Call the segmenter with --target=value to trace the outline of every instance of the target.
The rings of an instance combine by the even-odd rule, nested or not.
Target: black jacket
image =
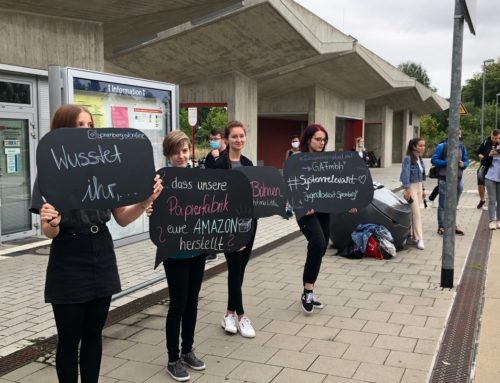
[[[484,174],[486,175],[487,172],[492,163],[493,157],[489,157],[489,153],[493,148],[493,144],[491,140],[492,139],[488,139],[480,145],[484,148],[482,153],[484,156],[482,160],[481,161],[481,165],[486,167],[485,168]]]
[[[228,152],[226,149],[219,157],[215,162],[213,168],[218,169],[230,169],[232,168],[231,163],[228,156]],[[240,156],[240,161],[243,167],[244,166],[253,166],[253,162],[249,159],[243,155]]]

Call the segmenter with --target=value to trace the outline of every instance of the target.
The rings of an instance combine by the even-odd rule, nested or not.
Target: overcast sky
[[[369,0],[295,0],[300,4],[319,16],[347,35],[353,36],[361,44],[395,66],[404,61],[414,61],[427,70],[432,85],[438,89],[438,94],[449,98],[451,77],[451,62],[453,35],[454,0],[385,0],[381,1]],[[476,73],[481,72],[483,61],[491,58],[498,59],[500,55],[500,0],[477,0],[475,36],[470,33],[467,23],[464,23],[464,34],[462,80],[463,84]]]

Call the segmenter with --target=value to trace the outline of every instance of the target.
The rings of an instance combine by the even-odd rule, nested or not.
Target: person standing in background
[[[362,137],[357,137],[355,140],[356,147],[352,150],[357,152],[360,157],[368,165],[370,160],[369,156],[365,148],[364,142],[364,138]]]
[[[223,135],[223,128],[213,128],[210,132],[210,143],[211,151],[207,155],[205,159],[205,168],[211,169],[215,167],[215,162],[219,157],[221,153],[225,150],[226,146]]]
[[[498,135],[500,134],[500,130],[495,129],[487,139],[483,142],[481,144],[476,153],[482,165],[482,162],[485,157],[490,155],[491,148],[495,148],[497,144],[498,140]],[[481,209],[485,203],[485,181],[484,177],[479,177],[479,172],[480,168],[478,168],[478,175],[477,179],[478,191],[480,199],[476,209]]]
[[[412,223],[411,234],[417,245],[417,249],[424,250],[425,248],[423,238],[423,233],[420,207],[425,197],[425,190],[423,186],[423,181],[425,181],[425,167],[421,157],[425,151],[425,141],[421,138],[414,138],[409,141],[406,153],[402,163],[402,168],[400,177],[404,190],[404,197],[410,205],[412,210]]]

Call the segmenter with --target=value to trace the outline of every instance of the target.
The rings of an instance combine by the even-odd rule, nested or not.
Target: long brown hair
[[[79,105],[71,104],[65,104],[58,108],[53,117],[52,120],[50,129],[52,130],[65,127],[68,128],[77,127],[77,120],[80,113],[84,112],[88,113],[91,118],[93,128],[94,124],[94,119],[92,115],[89,110],[85,107]]]
[[[324,151],[326,147],[326,143],[328,142],[328,134],[326,130],[322,125],[318,124],[314,123],[316,124],[311,124],[303,131],[302,136],[300,142],[300,147],[299,147],[301,152],[309,152],[309,142],[317,131],[322,131],[325,135],[325,137],[326,141],[324,146],[323,147],[322,151]]]
[[[244,130],[246,136],[247,131],[245,126],[242,122],[235,120],[227,123],[224,130],[224,137],[227,141],[228,140],[230,133],[233,128],[240,127]],[[231,164],[230,155],[231,146],[227,142],[226,152],[227,150],[227,159],[228,167],[231,168]]]
[[[416,153],[417,149],[417,146],[420,141],[424,141],[424,139],[420,137],[415,137],[417,138],[410,139],[408,145],[406,152],[406,155],[410,156],[411,162],[413,164],[417,163],[419,157]]]

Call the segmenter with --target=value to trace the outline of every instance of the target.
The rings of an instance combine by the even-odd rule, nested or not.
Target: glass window
[[[31,105],[31,92],[29,84],[18,83],[12,82],[0,81],[0,103],[7,103],[18,104]]]

